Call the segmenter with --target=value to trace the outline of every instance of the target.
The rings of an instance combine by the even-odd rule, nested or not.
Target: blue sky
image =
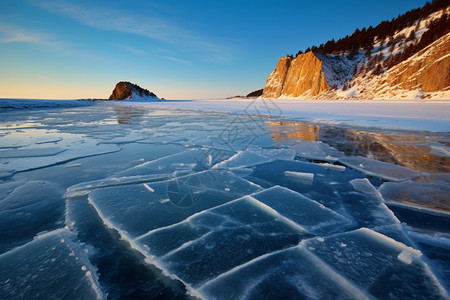
[[[0,98],[51,98],[55,99],[96,98],[108,97],[117,81],[125,80],[136,83],[167,99],[194,99],[217,98],[249,93],[264,86],[267,77],[275,66],[280,56],[293,53],[312,45],[318,45],[332,38],[336,39],[352,33],[355,29],[377,24],[383,20],[392,18],[411,9],[424,5],[426,1],[407,0],[387,1],[288,1],[284,0],[272,1],[234,1],[177,0],[155,1],[110,1],[22,0],[0,0]]]

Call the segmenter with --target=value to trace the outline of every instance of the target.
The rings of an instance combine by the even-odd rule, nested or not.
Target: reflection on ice
[[[393,131],[376,129],[369,130],[346,127],[339,127],[329,124],[314,124],[296,121],[284,121],[273,120],[265,122],[272,135],[277,144],[288,145],[297,151],[298,155],[303,158],[328,160],[323,157],[329,155],[331,159],[340,157],[344,154],[350,156],[360,156],[402,166],[422,172],[438,173],[443,172],[449,172],[450,158],[449,138],[448,133],[412,132]]]
[[[400,183],[389,182],[383,183],[379,190],[386,201],[390,201],[413,205],[416,205],[433,209],[441,210],[450,213],[450,186],[445,184],[421,182],[408,180]]]
[[[343,157],[339,159],[339,162],[345,165],[361,172],[367,175],[391,181],[402,181],[410,179],[419,176],[419,172],[399,166],[370,159],[361,157]]]

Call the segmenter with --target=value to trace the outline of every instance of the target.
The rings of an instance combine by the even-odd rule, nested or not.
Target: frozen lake
[[[303,103],[297,108],[289,101],[280,104],[245,101],[228,102],[190,101],[150,103],[24,101],[19,104],[0,99],[0,294],[0,299],[47,299],[51,298],[80,299],[181,299],[197,297],[207,299],[399,299],[448,299],[450,290],[450,128],[448,104],[432,103],[424,110],[421,102],[406,107],[400,112],[401,105],[371,102],[359,110],[338,110],[333,102]],[[423,117],[414,117],[422,109]],[[326,106],[330,111],[321,113]]]

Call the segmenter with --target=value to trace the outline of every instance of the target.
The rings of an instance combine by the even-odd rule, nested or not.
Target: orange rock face
[[[109,100],[123,100],[129,98],[132,94],[132,92],[129,86],[127,85],[130,83],[126,82],[120,82],[118,83],[117,83],[110,97],[109,96]]]
[[[391,86],[398,86],[400,88],[408,90],[421,89],[425,92],[434,92],[444,90],[450,86],[450,33],[449,33],[426,48],[422,50],[409,59],[401,63],[390,70],[386,82]]]
[[[288,97],[298,97],[302,95],[315,96],[326,90],[331,89],[325,77],[322,60],[317,57],[311,50],[309,53],[299,55],[294,59],[287,57],[281,57],[274,71],[269,76],[263,93],[263,97],[269,98]]]
[[[292,60],[290,57],[281,57],[279,60],[277,65],[275,69],[269,76],[266,84],[263,91],[263,97],[268,98],[279,98],[282,94],[283,86],[285,81],[288,70]]]
[[[157,98],[157,96],[153,93],[136,85],[129,82],[124,82],[122,81],[117,84],[108,100],[121,100],[130,99],[131,97],[136,98],[147,98],[145,97],[153,98]]]
[[[399,99],[409,97],[415,98],[416,93],[431,93],[438,92],[450,94],[450,32],[424,49],[418,52],[406,60],[380,74],[371,73],[367,74],[359,73],[353,74],[361,59],[350,59],[345,56],[334,55],[330,56],[315,54],[311,51],[305,54],[298,55],[295,59],[288,57],[281,57],[275,69],[268,77],[262,97],[267,98],[330,99],[344,99],[348,98],[361,99]],[[346,82],[356,87],[352,93],[343,93],[342,85]]]

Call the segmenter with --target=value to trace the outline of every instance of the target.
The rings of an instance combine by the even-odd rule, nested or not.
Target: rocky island
[[[126,81],[122,81],[117,83],[108,100],[123,100],[146,101],[158,101],[163,99],[158,98],[155,94],[146,89],[144,89],[137,85]]]

